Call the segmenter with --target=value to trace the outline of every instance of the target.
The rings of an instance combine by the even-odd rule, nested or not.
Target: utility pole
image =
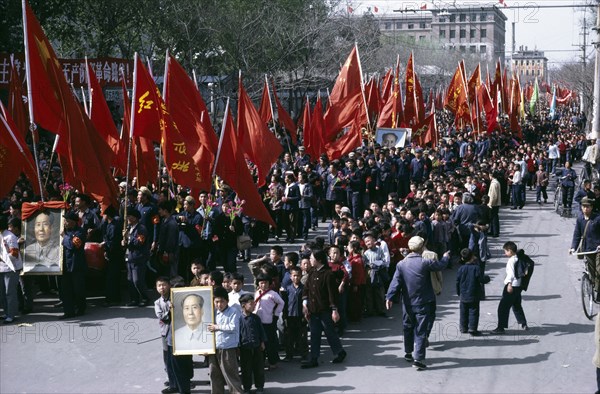
[[[580,34],[583,36],[583,45],[581,46],[582,54],[581,61],[582,59],[582,83],[581,90],[582,94],[580,96],[580,103],[581,111],[585,111],[586,107],[585,99],[586,85],[586,81],[585,79],[587,67],[587,38],[588,34],[587,29],[587,21],[584,15],[583,24],[583,33]]]
[[[597,12],[597,18],[596,25],[594,29],[596,36],[595,42],[593,44],[596,50],[595,59],[594,86],[593,93],[593,118],[591,134],[591,138],[595,138],[600,147],[600,4],[599,2]]]

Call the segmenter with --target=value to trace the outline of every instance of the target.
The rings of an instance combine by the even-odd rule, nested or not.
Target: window
[[[439,17],[439,21],[440,23],[444,23],[446,22],[446,18],[444,17]]]
[[[461,22],[465,22],[466,20],[466,15],[464,14],[460,14],[459,17],[459,21]]]
[[[449,20],[451,23],[456,21],[456,15],[450,15]]]
[[[440,30],[439,33],[439,38],[446,38],[446,30]]]
[[[391,30],[391,22],[386,22],[384,26],[384,29],[387,30]]]
[[[452,39],[456,37],[455,32],[455,30],[454,29],[450,29],[449,34],[450,32],[449,37]]]
[[[482,21],[482,22],[487,20],[487,14],[485,13],[481,13],[480,16],[480,21]]]
[[[486,29],[480,29],[480,36],[482,39],[487,37],[487,33]]]
[[[472,53],[476,53],[476,51],[477,47],[474,45],[473,45],[469,47],[469,52]]]
[[[526,76],[529,76],[529,70],[526,70],[525,73]]]
[[[460,29],[460,38],[466,38],[466,30],[464,29]]]
[[[396,22],[395,27],[396,25],[396,30],[398,30],[402,29],[402,23],[400,22]]]
[[[414,29],[414,24],[413,23],[409,23],[408,25],[408,29]]]
[[[425,29],[426,27],[426,23],[424,22],[420,22],[419,24],[419,28],[421,29]]]
[[[470,32],[470,38],[473,39],[476,37],[476,31],[475,29],[471,29]]]
[[[422,35],[419,36],[419,41],[424,41],[426,38],[426,36]]]
[[[466,49],[466,47],[461,45],[460,48],[460,52],[463,52],[464,53]]]
[[[540,76],[540,70],[537,70],[537,75]]]
[[[480,53],[485,53],[487,52],[487,48],[486,45],[481,45],[480,48]]]

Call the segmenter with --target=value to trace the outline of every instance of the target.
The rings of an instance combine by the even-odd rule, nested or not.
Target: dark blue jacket
[[[389,287],[386,299],[391,300],[396,293],[401,293],[405,306],[411,306],[424,305],[435,301],[435,295],[431,281],[431,272],[444,270],[449,262],[449,258],[445,257],[438,261],[432,260],[424,260],[421,255],[415,253],[411,253],[397,265],[394,275]]]
[[[63,263],[64,261],[63,269],[68,272],[81,272],[86,270],[87,266],[85,258],[85,252],[84,247],[86,239],[86,235],[84,231],[81,227],[74,227],[73,229],[65,230],[62,243],[63,247]]]
[[[583,238],[581,252],[585,252],[594,251],[600,243],[600,215],[593,213],[590,217],[589,221],[590,223],[586,231],[585,228],[588,221],[584,218],[583,214],[580,214],[576,220],[576,222],[572,240],[571,248],[577,250],[577,249],[582,238]],[[585,238],[583,236],[585,232]]]
[[[252,313],[248,315],[242,314],[240,318],[240,347],[245,348],[256,348],[260,346],[261,342],[263,343],[267,341],[267,337],[260,319],[257,315]]]
[[[103,221],[101,228],[102,228],[103,241],[104,243],[104,248],[107,253],[111,253],[122,252],[122,246],[121,246],[123,226],[123,222],[121,218],[117,216],[115,216],[110,223],[107,221]]]
[[[128,251],[128,262],[136,264],[146,264],[150,257],[150,249],[152,241],[148,236],[148,232],[146,228],[142,223],[138,223],[132,231],[130,229],[127,247]]]
[[[184,217],[185,220],[179,220],[179,246],[186,248],[198,248],[201,240],[200,236],[200,232],[202,228],[203,219],[201,214],[195,210],[191,213],[185,211],[176,215],[179,217]]]
[[[295,183],[289,187],[287,198],[287,201],[282,204],[282,209],[286,211],[294,211],[298,210],[298,205],[300,198],[300,191],[298,185]]]
[[[456,290],[461,302],[475,302],[481,300],[482,294],[481,284],[483,283],[483,276],[480,268],[477,263],[468,263],[458,268],[456,279]]]

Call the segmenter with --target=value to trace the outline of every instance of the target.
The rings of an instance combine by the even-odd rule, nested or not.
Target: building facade
[[[521,83],[533,82],[537,78],[539,83],[543,82],[547,82],[547,67],[548,59],[545,57],[544,52],[536,49],[530,50],[526,47],[521,46],[512,56],[511,64],[512,66],[512,70],[519,75]]]
[[[429,41],[439,43],[442,47],[468,53],[477,54],[489,61],[494,61],[499,58],[503,63],[505,56],[505,38],[506,30],[505,26],[507,18],[499,8],[493,6],[489,7],[454,7],[446,9],[422,10],[410,10],[381,16],[377,18],[383,35],[395,40],[405,40],[409,42]]]

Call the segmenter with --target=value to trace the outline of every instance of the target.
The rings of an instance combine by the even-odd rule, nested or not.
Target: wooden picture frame
[[[23,261],[23,275],[62,275],[63,271],[63,250],[62,245],[63,237],[61,233],[64,226],[64,219],[63,217],[65,210],[61,208],[46,208],[36,213],[23,222],[24,247],[22,251]]]
[[[171,288],[171,302],[173,307],[172,311],[171,322],[173,353],[174,355],[215,354],[216,350],[215,336],[214,332],[208,331],[207,326],[214,323],[213,290],[211,286]]]

